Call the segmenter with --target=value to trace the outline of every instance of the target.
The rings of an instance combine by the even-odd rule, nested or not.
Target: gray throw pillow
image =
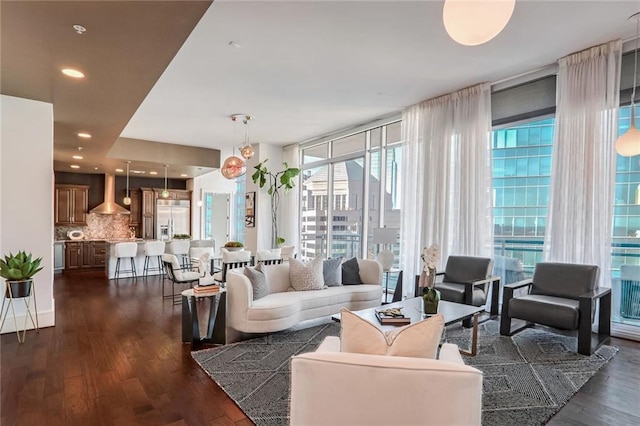
[[[342,265],[342,285],[358,285],[362,283],[359,273],[359,266],[356,258],[355,257],[345,261]]]
[[[338,286],[342,286],[342,268],[341,270],[342,257],[337,258],[329,259],[323,261],[323,276],[325,285],[329,287]]]
[[[269,289],[266,281],[266,277],[262,270],[261,263],[257,263],[259,264],[254,268],[250,267],[244,267],[244,275],[248,277],[252,285],[253,289],[253,300],[256,300],[266,296],[269,294]]]

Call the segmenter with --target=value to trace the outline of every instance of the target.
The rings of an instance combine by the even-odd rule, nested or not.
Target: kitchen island
[[[145,242],[150,241],[157,241],[155,240],[146,240],[139,238],[133,239],[125,239],[107,240],[106,260],[108,279],[114,279],[117,260],[115,256],[115,244],[123,242],[133,242],[137,244],[136,256],[134,257],[134,261],[137,277],[142,277],[143,273],[145,260],[144,247]],[[121,271],[131,269],[130,264],[128,259],[122,259],[120,266],[121,273],[120,278],[132,277],[130,273],[122,273]],[[157,270],[156,257],[150,258],[151,268],[156,268],[156,271],[149,271],[147,275],[159,275],[162,273]],[[165,241],[165,253],[169,253],[169,243],[172,241]]]

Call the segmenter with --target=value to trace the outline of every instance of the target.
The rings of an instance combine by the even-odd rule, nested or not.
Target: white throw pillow
[[[372,323],[344,308],[341,311],[341,352],[346,352],[377,355],[384,355],[436,359],[437,350],[440,342],[444,327],[444,317],[440,313],[427,319],[385,332]]]
[[[323,269],[323,260],[320,256],[308,262],[303,262],[293,258],[289,260],[290,264],[290,270],[289,270],[291,286],[297,291],[314,290],[318,290],[324,288]]]

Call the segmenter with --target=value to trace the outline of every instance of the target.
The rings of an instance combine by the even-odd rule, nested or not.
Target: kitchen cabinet
[[[156,199],[182,200],[191,200],[191,191],[187,190],[183,190],[171,189],[168,190],[168,197],[162,197],[163,189],[153,189],[156,193]]]
[[[88,208],[88,196],[89,186],[83,185],[78,185],[56,184],[55,189],[54,212],[56,225],[87,225],[86,220]]]
[[[106,241],[73,241],[66,243],[65,258],[65,269],[68,270],[94,268],[104,268],[106,263]]]
[[[65,242],[54,242],[54,272],[59,272],[65,269]]]
[[[141,235],[136,235],[145,239],[155,239],[154,231],[155,221],[154,223],[156,199],[156,194],[154,190],[149,188],[141,188],[142,204],[141,208],[142,212],[141,219]]]
[[[130,226],[136,227],[140,224],[141,214],[141,190],[132,190],[130,193],[131,203],[129,207],[130,213]]]

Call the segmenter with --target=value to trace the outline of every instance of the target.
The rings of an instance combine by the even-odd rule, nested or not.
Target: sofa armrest
[[[358,259],[359,273],[361,280],[364,284],[377,284],[382,285],[383,279],[383,271],[382,267],[378,262],[374,260],[364,259]]]
[[[248,310],[251,306],[253,301],[253,288],[248,278],[243,274],[233,270],[228,272],[226,284],[227,298],[227,317],[228,325],[239,330],[244,329],[243,324],[247,322]]]
[[[337,336],[327,336],[319,346],[315,352],[340,352],[340,338]]]
[[[440,348],[438,359],[441,361],[443,361],[465,365],[464,361],[460,353],[458,346],[455,344],[447,343],[443,343]]]

